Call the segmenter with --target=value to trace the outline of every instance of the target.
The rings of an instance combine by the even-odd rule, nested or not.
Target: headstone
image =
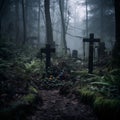
[[[50,44],[46,44],[46,48],[42,48],[41,50],[41,54],[44,53],[46,54],[46,72],[48,72],[48,69],[51,65],[51,53],[55,53],[55,48],[51,48]]]
[[[100,39],[96,39],[94,38],[94,34],[92,32],[90,35],[90,38],[83,38],[83,42],[89,42],[89,60],[88,67],[89,71],[87,72],[92,73],[93,71],[93,48],[94,42],[100,42]]]
[[[72,56],[73,58],[77,58],[78,56],[78,51],[77,50],[73,50],[72,52]]]

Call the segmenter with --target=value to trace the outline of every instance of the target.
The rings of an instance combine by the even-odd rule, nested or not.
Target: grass
[[[77,94],[79,97],[80,101],[93,107],[94,110],[98,116],[99,120],[108,120],[106,119],[118,120],[119,117],[120,119],[120,101],[117,99],[110,99],[106,98],[100,94],[96,92],[90,90],[86,88],[81,88],[83,89],[78,89],[78,94]]]

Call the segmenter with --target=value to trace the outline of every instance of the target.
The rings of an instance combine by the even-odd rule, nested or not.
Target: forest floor
[[[43,101],[43,105],[41,107],[41,102],[37,104],[36,103],[36,108],[31,115],[27,117],[27,120],[97,120],[97,118],[93,111],[90,107],[91,106],[84,105],[84,104],[79,102],[75,95],[73,93],[71,96],[67,97],[64,96],[59,94],[59,90],[41,90],[40,89],[39,94],[42,98]]]
[[[38,69],[38,73],[37,75],[36,70],[39,66],[38,61],[30,62],[32,63],[27,64],[28,69],[22,68],[21,65],[16,67],[16,65],[12,66],[10,70],[15,70],[11,72],[10,71],[11,79],[8,75],[8,79],[7,81],[2,83],[2,93],[0,96],[3,99],[0,99],[0,105],[1,109],[0,114],[6,118],[7,114],[8,115],[7,120],[95,120],[99,120],[98,119],[92,108],[88,105],[84,104],[79,97],[81,97],[75,94],[74,91],[77,87],[80,87],[80,90],[82,85],[90,83],[90,77],[92,76],[95,80],[95,78],[99,79],[97,77],[87,74],[86,64],[81,65],[83,63],[79,60],[68,60],[66,61],[60,61],[58,65],[51,67],[50,72],[49,70],[49,75],[43,74],[40,73],[40,69]],[[35,102],[33,98],[37,99]],[[0,119],[2,120],[6,120],[7,119]],[[14,115],[10,114],[13,113]],[[1,115],[0,118],[2,118]]]

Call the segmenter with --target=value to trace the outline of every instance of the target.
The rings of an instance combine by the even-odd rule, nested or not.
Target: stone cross
[[[89,58],[88,67],[89,71],[87,72],[92,73],[93,71],[93,48],[94,42],[100,42],[100,39],[96,39],[94,38],[94,34],[92,33],[90,33],[90,38],[83,38],[83,42],[89,42]]]
[[[48,69],[51,65],[51,60],[50,62],[51,56],[52,51],[54,54],[55,52],[55,48],[51,48],[50,44],[46,44],[46,48],[42,48],[41,50],[41,54],[44,53],[46,54],[46,72],[48,72]]]

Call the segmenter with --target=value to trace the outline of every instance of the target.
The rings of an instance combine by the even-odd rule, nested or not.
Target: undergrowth
[[[81,79],[80,81],[85,82],[85,85],[81,86],[82,85],[78,84],[76,92],[78,97],[83,103],[88,104],[94,108],[94,110],[98,116],[100,120],[104,120],[109,119],[116,120],[120,118],[119,116],[120,112],[120,100],[119,102],[120,96],[120,79],[119,81],[120,75],[120,70],[118,69],[114,69],[116,70],[112,70],[102,76],[96,75],[94,75],[90,77],[83,74],[82,75],[86,80]],[[78,87],[79,86],[81,87]]]

